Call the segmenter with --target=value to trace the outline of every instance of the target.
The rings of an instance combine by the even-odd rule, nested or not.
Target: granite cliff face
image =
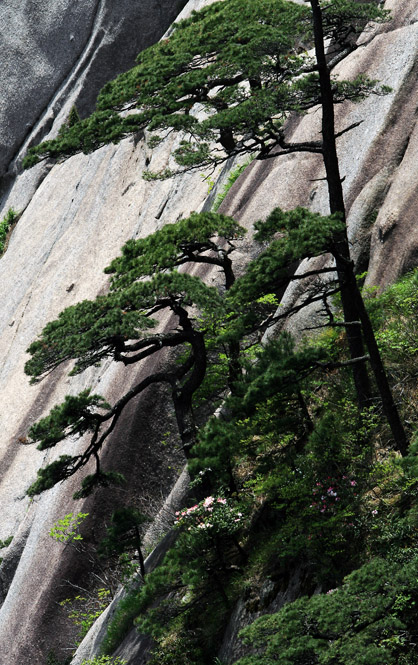
[[[141,141],[126,139],[118,146],[106,146],[90,156],[79,155],[55,166],[44,164],[19,175],[19,156],[33,138],[57,131],[75,101],[83,114],[91,109],[95,93],[104,81],[131,64],[137,51],[161,36],[183,4],[167,0],[148,0],[144,2],[21,2],[6,0],[0,7],[1,33],[9,55],[0,75],[6,82],[0,110],[1,170],[3,174],[2,215],[12,206],[22,214],[0,262],[1,307],[0,330],[2,360],[0,382],[3,408],[1,416],[0,539],[14,535],[0,570],[0,652],[7,655],[8,665],[43,665],[50,648],[63,655],[72,637],[65,614],[56,604],[65,597],[65,585],[84,579],[87,564],[72,549],[53,542],[47,534],[53,523],[69,511],[89,511],[92,532],[109,509],[107,496],[100,491],[87,501],[74,503],[71,497],[79,481],[59,485],[31,503],[24,494],[41,464],[54,458],[24,444],[27,428],[67,394],[89,386],[113,402],[138,376],[107,364],[69,381],[64,372],[56,372],[38,386],[30,386],[23,370],[27,348],[46,323],[68,305],[96,295],[106,287],[107,279],[102,271],[129,237],[143,236],[205,205],[209,188],[199,172],[160,182],[145,182],[140,175],[147,162],[155,171],[169,163],[172,142],[161,146],[151,154]],[[361,124],[338,140],[352,243],[361,268],[368,269],[368,282],[383,287],[418,262],[418,234],[415,222],[418,211],[417,167],[417,88],[418,12],[415,0],[388,0],[384,6],[392,10],[392,22],[364,34],[361,47],[338,66],[341,75],[348,78],[362,71],[392,88],[391,94],[338,107],[339,129],[361,120]],[[183,462],[174,448],[169,457],[161,442],[172,417],[164,394],[156,392],[133,404],[107,446],[108,463],[122,470],[129,466],[131,482],[127,493],[153,505],[155,513],[167,495]],[[326,213],[327,201],[322,166],[316,156],[296,154],[261,163],[254,161],[232,188],[221,209],[248,228],[276,205],[286,208],[301,205]],[[239,606],[227,631],[221,657],[228,663],[240,653],[236,638],[239,627],[252,617]],[[293,122],[294,137],[315,137],[319,127],[317,110]],[[140,648],[134,635],[122,652],[129,664],[140,662]],[[189,0],[183,15],[211,1]],[[285,293],[285,303],[300,297],[296,288]],[[90,642],[82,657],[93,654],[98,645]],[[70,453],[81,444],[68,443]]]
[[[0,105],[0,176],[12,167],[11,163],[24,143],[45,135],[59,112],[70,97],[83,117],[93,109],[98,91],[106,81],[133,65],[137,53],[157,40],[178,14],[186,0],[146,0],[142,2],[124,0],[114,3],[107,0],[91,0],[84,2],[33,0],[8,0],[0,5],[0,29],[2,48],[0,82],[3,93]]]

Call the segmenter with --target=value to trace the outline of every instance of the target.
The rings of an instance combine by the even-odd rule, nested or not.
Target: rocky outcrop
[[[97,93],[106,81],[132,66],[138,52],[158,40],[164,31],[176,17],[186,0],[146,0],[139,2],[131,0],[90,0],[86,2],[74,2],[67,0],[8,0],[0,4],[0,30],[2,45],[0,60],[0,86],[2,90],[0,109],[0,177],[10,167],[10,163],[23,146],[48,132],[61,108],[71,99],[83,117],[93,110]]]
[[[66,395],[90,386],[112,402],[139,377],[107,363],[69,381],[64,371],[54,373],[38,386],[30,386],[23,370],[26,349],[45,324],[68,305],[98,295],[108,283],[102,271],[129,237],[143,236],[204,205],[209,188],[199,172],[163,182],[145,182],[140,175],[147,161],[154,170],[167,165],[174,138],[151,154],[141,141],[127,139],[118,146],[105,147],[90,156],[78,155],[58,165],[44,164],[4,184],[3,211],[12,206],[23,212],[0,264],[1,303],[0,334],[2,361],[0,379],[3,408],[1,416],[0,540],[15,534],[0,580],[4,601],[0,611],[0,652],[7,655],[8,665],[45,665],[45,654],[53,648],[60,657],[73,642],[72,630],[57,603],[69,595],[65,582],[86,581],[86,561],[70,547],[53,542],[47,533],[54,522],[68,512],[89,511],[88,533],[99,531],[109,508],[109,499],[100,491],[87,501],[74,503],[71,498],[79,480],[66,482],[30,504],[25,493],[45,455],[24,443],[28,426]],[[416,125],[418,17],[415,0],[390,1],[394,22],[364,35],[362,46],[339,66],[341,75],[348,77],[364,71],[393,89],[388,95],[369,98],[357,106],[347,104],[338,108],[339,129],[361,120],[361,124],[338,140],[352,242],[360,265],[369,271],[368,282],[382,286],[416,263],[418,243],[414,222],[418,193],[413,173],[418,143]],[[39,116],[43,133],[57,115],[51,131],[56,131],[75,99],[82,109],[91,108],[90,85],[102,83],[99,62],[113,62],[102,67],[108,79],[124,64],[115,62],[108,40],[112,32],[118,45],[145,38],[129,11],[144,11],[143,18],[163,17],[152,38],[174,12],[174,2],[108,2],[70,3],[48,2],[51,12],[44,29],[54,30],[62,57],[45,48],[19,71],[20,85],[43,92],[44,82],[51,76],[50,93],[32,105],[30,120],[16,105],[4,111],[7,138],[5,167],[24,144],[25,137]],[[133,404],[107,446],[106,464],[131,473],[127,494],[158,510],[183,464],[179,452],[160,443],[171,427],[166,395],[158,390]],[[285,208],[301,204],[326,213],[327,199],[321,162],[313,155],[296,154],[251,164],[231,190],[221,209],[249,228],[278,204]],[[233,615],[221,656],[227,663],[237,652],[235,640],[245,613],[241,605]],[[292,121],[293,137],[318,136],[318,110]],[[28,4],[9,0],[0,7],[0,22],[13,10],[13,20],[28,15]],[[140,661],[137,639],[134,635],[123,651],[129,665]],[[208,4],[210,0],[189,1],[184,12]],[[31,41],[22,49],[25,58],[36,40],[31,23]],[[80,444],[73,441],[58,453],[75,451]],[[284,302],[291,302],[301,294],[288,290]],[[61,73],[51,72],[54,57],[60,63]],[[21,45],[25,43],[25,21],[21,20]],[[43,16],[41,1],[30,3]],[[140,46],[136,41],[128,65]],[[19,102],[10,94],[10,104]]]

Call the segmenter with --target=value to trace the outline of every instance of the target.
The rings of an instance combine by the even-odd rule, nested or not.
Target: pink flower
[[[203,505],[206,509],[207,508],[213,504],[214,499],[211,495],[204,500]]]
[[[350,484],[352,487],[353,487],[357,485],[356,481],[352,480],[351,479]]]
[[[218,498],[217,501],[218,503],[225,504],[227,503],[226,499],[222,498]]]
[[[373,510],[372,513],[372,515],[377,515],[378,513],[378,511],[377,510]]]

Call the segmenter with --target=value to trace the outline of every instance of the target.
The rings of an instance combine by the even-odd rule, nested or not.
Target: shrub
[[[119,657],[114,658],[109,656],[96,656],[94,658],[82,661],[81,665],[125,665],[127,661],[123,660]]]
[[[0,223],[0,257],[4,252],[7,238],[7,234],[13,225],[17,220],[18,214],[13,208],[9,208],[7,213]]]
[[[399,663],[398,657],[405,652],[415,652],[415,605],[418,600],[418,582],[416,574],[417,560],[401,565],[376,558],[349,575],[341,587],[308,598],[304,597],[283,607],[278,613],[261,617],[241,633],[245,643],[257,650],[257,655],[248,655],[238,661],[237,665],[290,665],[294,663],[317,663],[323,665],[375,665]]]

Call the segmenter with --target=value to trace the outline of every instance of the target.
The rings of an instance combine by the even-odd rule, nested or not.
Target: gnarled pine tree
[[[357,100],[377,89],[375,83],[362,76],[351,82],[332,79],[332,68],[354,45],[353,35],[371,18],[379,20],[387,16],[374,5],[340,0],[319,4],[317,0],[311,0],[311,10],[282,0],[225,0],[206,8],[178,25],[171,37],[139,55],[137,67],[106,85],[98,99],[97,111],[91,117],[64,128],[56,139],[31,149],[26,159],[26,167],[43,158],[90,151],[142,129],[161,132],[182,131],[185,136],[174,156],[180,167],[186,169],[216,164],[230,156],[252,151],[261,160],[296,151],[310,151],[323,155],[328,184],[331,212],[345,222],[345,211],[338,165],[333,109],[335,103],[346,99]],[[104,422],[111,422],[106,432],[111,432],[126,402],[152,383],[162,380],[171,386],[180,433],[186,452],[190,447],[194,431],[189,422],[191,395],[204,379],[206,358],[202,331],[193,327],[187,306],[213,307],[218,296],[195,278],[175,272],[163,272],[191,260],[221,265],[229,287],[234,282],[219,247],[209,258],[202,255],[207,249],[184,249],[180,241],[167,263],[149,260],[145,271],[139,273],[119,260],[120,275],[115,278],[110,294],[91,303],[82,303],[63,313],[58,321],[46,327],[40,342],[30,348],[34,356],[26,371],[39,377],[67,358],[77,358],[76,372],[108,355],[128,366],[164,347],[190,343],[192,351],[187,362],[167,374],[147,378],[113,408],[91,418],[90,399],[98,406],[97,397],[86,393],[74,410],[94,435],[86,454],[54,463],[54,479],[47,480],[48,466],[32,492],[39,491],[59,479],[71,475],[94,454],[98,463],[96,479],[101,475],[97,454],[106,436],[99,433]],[[385,412],[399,450],[405,453],[406,441],[354,273],[344,224],[327,245],[336,262],[359,405],[367,403],[370,395],[363,345],[364,335]],[[303,112],[319,104],[323,111],[322,140],[291,145],[286,139],[286,120],[292,112]],[[143,335],[154,313],[167,308],[177,316],[179,332],[163,335]],[[68,432],[68,404],[63,415],[56,411],[57,426]],[[316,58],[308,57],[304,47],[314,41]],[[331,37],[333,52],[324,53],[324,38]],[[134,244],[128,244],[123,255],[129,257]],[[164,137],[153,136],[154,145]],[[147,282],[140,279],[158,273]]]
[[[84,480],[79,497],[88,494],[95,484],[104,484],[120,480],[116,474],[103,472],[100,465],[100,451],[105,441],[115,427],[125,406],[152,384],[166,384],[171,392],[179,433],[186,457],[194,441],[195,429],[192,413],[192,396],[204,380],[207,364],[206,329],[224,308],[223,300],[217,288],[206,284],[203,279],[177,271],[180,266],[196,263],[218,266],[224,276],[224,288],[228,288],[234,280],[230,255],[235,248],[234,240],[242,237],[244,230],[233,219],[214,213],[202,213],[168,226],[144,239],[129,242],[124,246],[122,256],[114,260],[106,271],[113,274],[109,293],[92,301],[84,301],[64,310],[56,320],[47,324],[38,340],[32,343],[28,350],[32,357],[26,364],[25,369],[35,383],[66,361],[76,360],[71,374],[77,374],[109,357],[126,366],[138,363],[163,349],[172,348],[184,351],[181,361],[146,376],[111,406],[88,389],[75,396],[70,396],[30,429],[29,435],[41,451],[50,448],[72,435],[79,436],[90,433],[85,449],[78,455],[64,455],[38,472],[38,478],[27,491],[31,495],[37,494],[77,472],[93,457],[96,461],[96,472]],[[154,316],[162,312],[172,315],[169,331],[153,332],[158,323]],[[201,320],[193,318],[198,310],[201,314]]]

